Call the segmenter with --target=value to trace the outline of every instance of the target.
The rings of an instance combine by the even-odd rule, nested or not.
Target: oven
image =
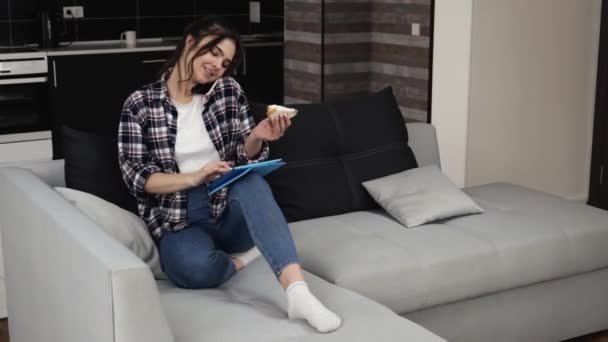
[[[47,98],[48,94],[47,83],[48,64],[47,63],[46,53],[29,48],[0,48],[0,163],[7,163],[26,160],[52,160],[52,145],[51,122]]]

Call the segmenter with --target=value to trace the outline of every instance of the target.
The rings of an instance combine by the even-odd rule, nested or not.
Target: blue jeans
[[[296,250],[286,221],[276,202],[268,185],[262,177],[256,174],[249,174],[233,183],[229,191],[227,207],[219,220],[215,223],[209,216],[209,198],[205,184],[188,190],[188,227],[178,231],[165,233],[158,243],[161,265],[168,278],[178,287],[194,289],[203,288],[214,288],[226,282],[236,271],[235,266],[228,254],[244,252],[256,245],[277,277],[286,265],[298,262]]]

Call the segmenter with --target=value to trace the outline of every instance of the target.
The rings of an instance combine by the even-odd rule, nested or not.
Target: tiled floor
[[[608,342],[608,329],[606,331],[599,333],[586,336],[578,338],[565,341],[563,342]],[[0,342],[9,342],[7,319],[0,319]]]

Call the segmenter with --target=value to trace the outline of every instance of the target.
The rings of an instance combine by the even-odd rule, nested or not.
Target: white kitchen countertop
[[[159,38],[153,39],[138,39],[136,45],[132,46],[127,46],[124,42],[118,41],[101,41],[75,42],[71,44],[45,50],[48,56],[79,55],[109,53],[125,53],[134,52],[157,51],[169,51],[174,50],[178,41],[174,39],[166,40]],[[283,45],[283,40],[281,36],[273,35],[245,35],[241,36],[244,47],[261,46],[270,46]]]
[[[148,41],[138,41],[135,46],[127,46],[123,43],[119,41],[114,41],[80,42],[74,43],[68,46],[62,46],[55,48],[46,49],[47,56],[76,55],[90,54],[107,53],[121,53],[134,52],[174,50],[176,46],[175,42],[168,42],[160,40]]]

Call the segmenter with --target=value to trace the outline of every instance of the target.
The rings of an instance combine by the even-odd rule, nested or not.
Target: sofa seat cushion
[[[158,281],[161,302],[175,338],[175,342],[228,341],[232,342],[245,341],[251,342],[316,341],[411,341],[432,342],[444,340],[414,323],[395,314],[385,307],[350,291],[335,286],[309,273],[304,274],[314,293],[329,307],[342,317],[343,323],[339,330],[329,334],[319,334],[304,321],[287,319],[285,298],[283,290],[265,261],[259,258],[236,274],[224,285],[216,289],[196,290],[186,290],[177,288],[167,281]]]
[[[465,189],[471,198],[486,211],[482,214],[455,218],[407,229],[382,211],[367,211],[297,222],[290,224],[303,266],[306,270],[339,286],[350,289],[385,305],[400,314],[505,290],[608,267],[608,212],[595,208],[510,184],[497,183]]]

